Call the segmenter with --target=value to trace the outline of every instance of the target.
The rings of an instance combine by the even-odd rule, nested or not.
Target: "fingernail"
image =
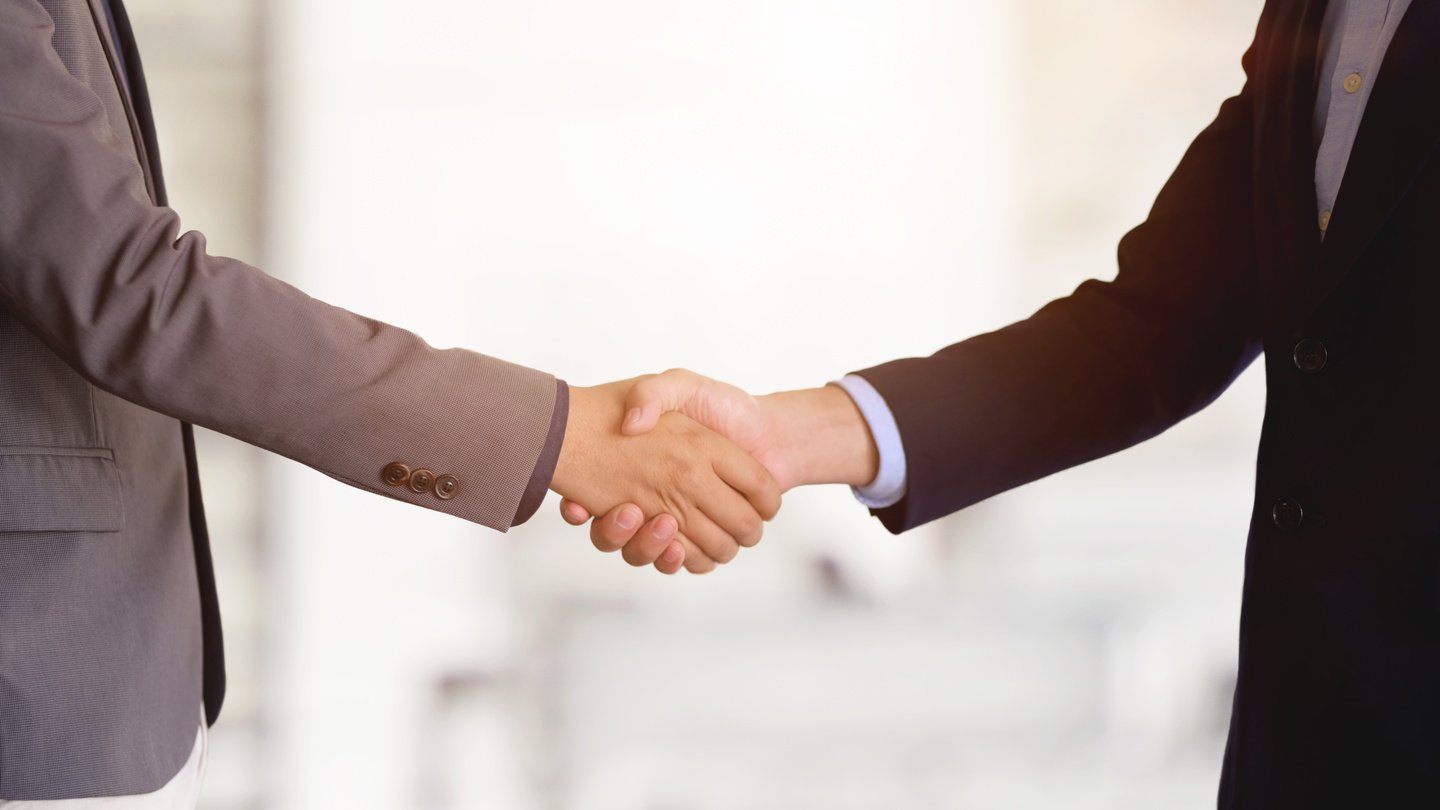
[[[669,540],[676,534],[677,528],[675,520],[667,516],[658,521],[654,528],[654,533],[657,539],[664,540]]]
[[[633,426],[639,423],[641,418],[641,408],[631,408],[628,412],[625,418],[625,425],[629,426]]]
[[[683,550],[676,546],[671,546],[662,554],[662,558],[666,563],[675,564],[683,561]]]
[[[617,524],[621,529],[628,530],[637,528],[644,517],[637,508],[626,506],[619,514],[616,520]]]

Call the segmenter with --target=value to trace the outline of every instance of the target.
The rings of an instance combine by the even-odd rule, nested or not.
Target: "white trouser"
[[[208,742],[206,726],[202,719],[191,755],[179,772],[165,785],[158,790],[147,794],[125,796],[37,801],[0,799],[0,807],[4,810],[196,810],[206,761]]]

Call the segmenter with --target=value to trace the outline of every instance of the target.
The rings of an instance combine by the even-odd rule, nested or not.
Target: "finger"
[[[678,524],[673,516],[661,514],[644,525],[622,549],[622,555],[626,562],[633,566],[641,567],[655,563],[668,548],[674,540],[678,530]]]
[[[729,445],[711,454],[711,463],[715,473],[748,501],[755,511],[765,520],[774,519],[781,506],[781,488],[769,470],[752,456],[737,447]]]
[[[685,569],[692,574],[703,574],[710,573],[718,567],[717,563],[701,550],[699,546],[685,535],[681,534],[676,537],[684,548],[683,563]]]
[[[713,562],[722,565],[734,559],[740,548],[739,540],[709,516],[702,505],[701,510],[695,510],[686,515],[683,530],[685,535]],[[725,488],[730,497],[741,504],[746,502],[732,491]],[[750,510],[754,522],[757,527],[760,523],[759,516]],[[687,553],[687,569],[689,561]]]
[[[654,564],[657,571],[667,575],[673,575],[679,571],[685,560],[685,554],[684,545],[678,540],[672,540],[669,545]]]
[[[579,504],[566,498],[561,500],[560,509],[562,517],[569,525],[578,526],[583,525],[591,519],[591,515],[587,509]]]
[[[603,552],[611,552],[624,548],[634,536],[644,521],[644,513],[634,504],[622,504],[591,524],[591,539],[596,548]]]
[[[631,436],[646,433],[654,428],[663,414],[670,411],[681,410],[690,399],[698,385],[699,376],[681,369],[673,369],[663,373],[642,378],[632,386],[626,396],[625,415],[621,428],[622,434]]]
[[[765,523],[763,518],[745,498],[735,491],[727,487],[721,490],[704,493],[697,503],[697,507],[713,526],[715,531],[729,538],[738,546],[734,551],[738,553],[738,547],[753,547],[759,543],[763,534]],[[730,561],[711,552],[711,557],[722,563]],[[685,530],[691,531],[688,521]]]

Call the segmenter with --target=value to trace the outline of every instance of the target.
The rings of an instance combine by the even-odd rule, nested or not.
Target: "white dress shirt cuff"
[[[879,451],[878,471],[874,480],[864,487],[852,487],[852,491],[859,502],[872,509],[881,509],[895,505],[905,496],[907,488],[907,475],[905,454],[897,424],[891,410],[879,392],[864,377],[849,375],[836,383],[852,398],[867,424]]]

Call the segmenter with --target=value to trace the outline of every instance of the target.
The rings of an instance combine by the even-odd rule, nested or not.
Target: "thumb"
[[[633,436],[643,434],[653,429],[663,414],[672,411],[683,410],[692,398],[700,383],[698,375],[682,370],[671,370],[661,374],[644,377],[631,387],[625,398],[625,414],[621,427],[621,434]]]

